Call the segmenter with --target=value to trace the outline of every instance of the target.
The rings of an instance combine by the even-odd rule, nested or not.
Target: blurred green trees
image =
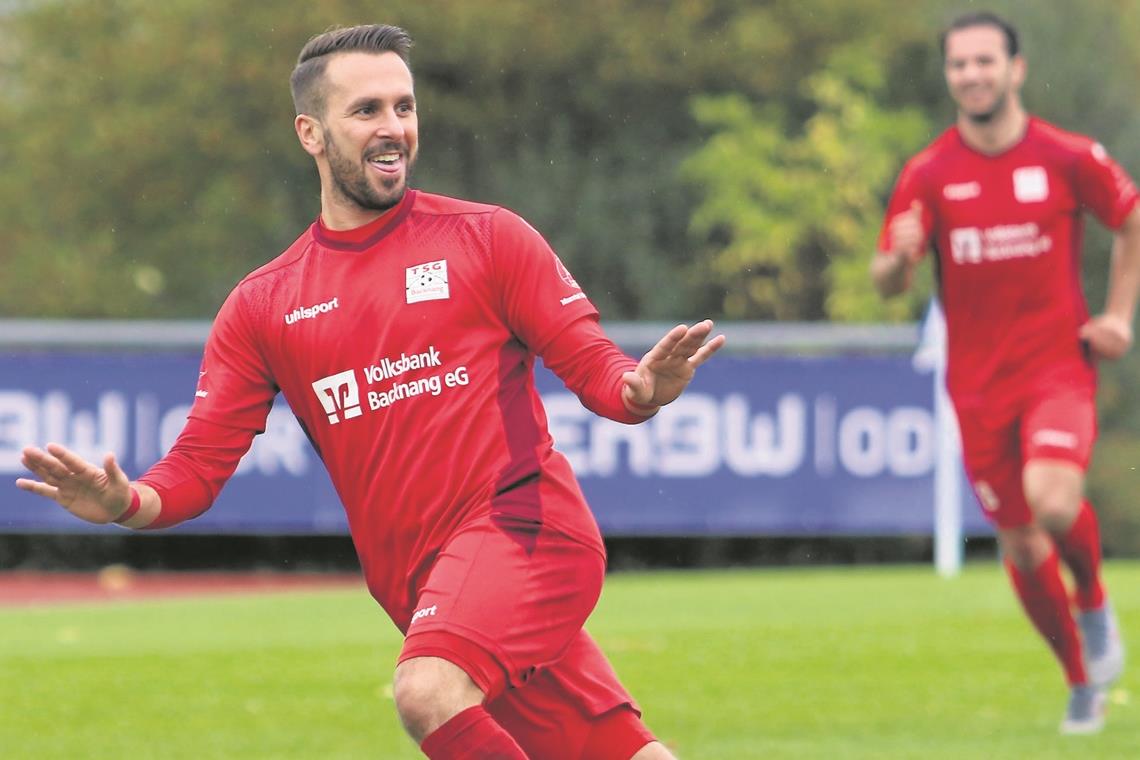
[[[950,121],[934,38],[953,7],[940,0],[902,6],[888,0],[677,0],[673,2],[514,0],[392,2],[378,19],[375,4],[351,0],[306,3],[293,0],[238,7],[220,0],[28,0],[7,6],[0,29],[0,128],[0,218],[6,233],[0,252],[0,315],[11,316],[209,317],[238,277],[279,252],[316,216],[316,173],[293,137],[287,78],[298,50],[309,36],[334,24],[381,20],[403,25],[413,33],[423,148],[417,183],[427,189],[508,205],[522,213],[551,240],[608,318],[670,318],[699,313],[742,319],[905,319],[917,315],[923,297],[881,305],[866,286],[866,264],[880,222],[881,206],[902,161]],[[1024,29],[1031,70],[1026,101],[1049,119],[1096,134],[1128,165],[1140,165],[1140,107],[1130,93],[1139,63],[1127,32],[1136,25],[1136,0],[1092,0],[1077,9],[1025,1],[1003,3]],[[1103,286],[1101,259],[1090,257],[1093,286]]]

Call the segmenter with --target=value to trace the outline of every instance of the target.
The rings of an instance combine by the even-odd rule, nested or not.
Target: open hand
[[[117,463],[113,454],[107,453],[102,468],[96,467],[62,445],[51,443],[44,449],[29,446],[23,449],[21,462],[38,480],[23,478],[17,479],[16,484],[19,488],[55,501],[76,516],[91,523],[102,524],[111,522],[124,513],[130,503],[129,479]]]
[[[719,335],[708,341],[714,327],[712,320],[705,320],[690,327],[683,324],[674,327],[642,358],[636,369],[623,375],[623,398],[631,408],[651,414],[659,407],[671,402],[679,396],[694,376],[696,369],[725,344],[725,335]]]

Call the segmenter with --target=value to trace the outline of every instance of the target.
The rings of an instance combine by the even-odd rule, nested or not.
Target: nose
[[[375,135],[381,139],[402,139],[404,132],[404,126],[395,109],[385,109],[377,120],[375,131]]]

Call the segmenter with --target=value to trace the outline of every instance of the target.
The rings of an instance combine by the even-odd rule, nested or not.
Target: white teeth
[[[400,154],[398,153],[389,153],[387,154],[381,154],[370,159],[371,162],[384,163],[393,163],[399,160]]]

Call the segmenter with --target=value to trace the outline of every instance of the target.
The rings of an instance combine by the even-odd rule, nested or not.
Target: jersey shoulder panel
[[[502,208],[495,205],[474,202],[417,190],[413,212],[428,215],[491,215]]]
[[[1090,137],[1079,133],[1068,131],[1036,117],[1030,117],[1029,136],[1035,148],[1049,151],[1059,157],[1075,160],[1091,151],[1096,141]]]
[[[281,283],[289,279],[297,270],[297,266],[315,245],[310,226],[281,254],[248,274],[240,280],[233,290],[233,296],[239,299],[247,312],[247,316],[256,321],[271,309],[274,295]]]
[[[962,145],[956,127],[949,127],[930,143],[907,161],[902,170],[902,175],[914,178],[925,176],[937,170],[941,165],[955,154]]]

